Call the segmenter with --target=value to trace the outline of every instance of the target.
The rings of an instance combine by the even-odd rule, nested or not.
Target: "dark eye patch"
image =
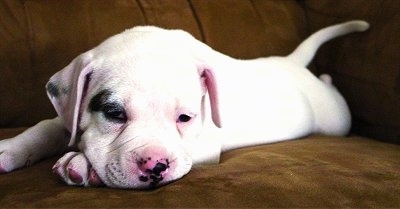
[[[89,105],[90,110],[94,112],[102,112],[107,119],[113,121],[120,123],[123,123],[127,121],[127,118],[125,110],[122,104],[122,103],[115,99],[112,99],[113,93],[112,91],[108,90],[103,90],[93,97]]]
[[[102,111],[105,117],[110,120],[121,123],[125,123],[127,120],[126,114],[124,108],[118,104],[114,103],[110,103],[112,104],[107,104],[103,106]]]
[[[100,111],[105,104],[109,101],[111,96],[113,93],[109,90],[102,90],[92,98],[90,102],[89,107],[91,111]]]

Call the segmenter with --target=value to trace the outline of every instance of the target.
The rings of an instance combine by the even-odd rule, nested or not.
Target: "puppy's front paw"
[[[59,159],[53,167],[53,171],[66,183],[69,185],[90,186],[102,186],[103,184],[96,172],[91,166],[89,162],[83,153],[77,152],[70,152],[65,154],[62,158]]]

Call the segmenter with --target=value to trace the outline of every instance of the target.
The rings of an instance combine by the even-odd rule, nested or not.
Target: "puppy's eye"
[[[184,122],[182,123],[187,122],[188,122],[193,118],[191,116],[184,114],[180,114],[182,115],[179,115],[177,122]]]
[[[104,115],[107,119],[112,120],[117,122],[122,123],[126,122],[127,120],[126,114],[123,108],[118,105],[112,104],[108,104],[104,106],[103,105],[102,111]]]

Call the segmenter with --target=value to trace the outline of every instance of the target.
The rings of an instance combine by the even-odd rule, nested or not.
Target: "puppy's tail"
[[[353,20],[355,21],[350,21],[330,26],[322,29],[316,32],[310,36],[305,40],[289,55],[286,57],[297,64],[305,67],[310,63],[319,47],[326,42],[336,37],[340,36],[345,35],[352,32],[360,32],[365,31],[369,28],[369,24],[365,21],[359,20]]]

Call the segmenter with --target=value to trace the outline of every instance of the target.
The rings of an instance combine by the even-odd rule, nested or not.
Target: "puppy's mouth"
[[[172,151],[162,146],[139,146],[139,148],[111,153],[109,152],[105,154],[103,153],[102,161],[101,161],[95,157],[98,156],[99,152],[91,152],[88,158],[91,163],[93,168],[97,173],[102,182],[108,187],[126,189],[152,189],[160,187],[175,181],[187,174],[190,170],[193,162],[191,156],[183,149],[176,149]]]
[[[116,188],[133,189],[154,189],[165,185],[177,180],[184,175],[191,169],[186,168],[181,170],[188,170],[179,175],[174,174],[175,169],[175,165],[174,161],[163,160],[159,160],[154,163],[149,160],[143,160],[142,162],[138,162],[137,166],[133,166],[128,169],[124,169],[120,162],[116,161],[113,161],[105,165],[105,175],[104,182],[107,186]]]

